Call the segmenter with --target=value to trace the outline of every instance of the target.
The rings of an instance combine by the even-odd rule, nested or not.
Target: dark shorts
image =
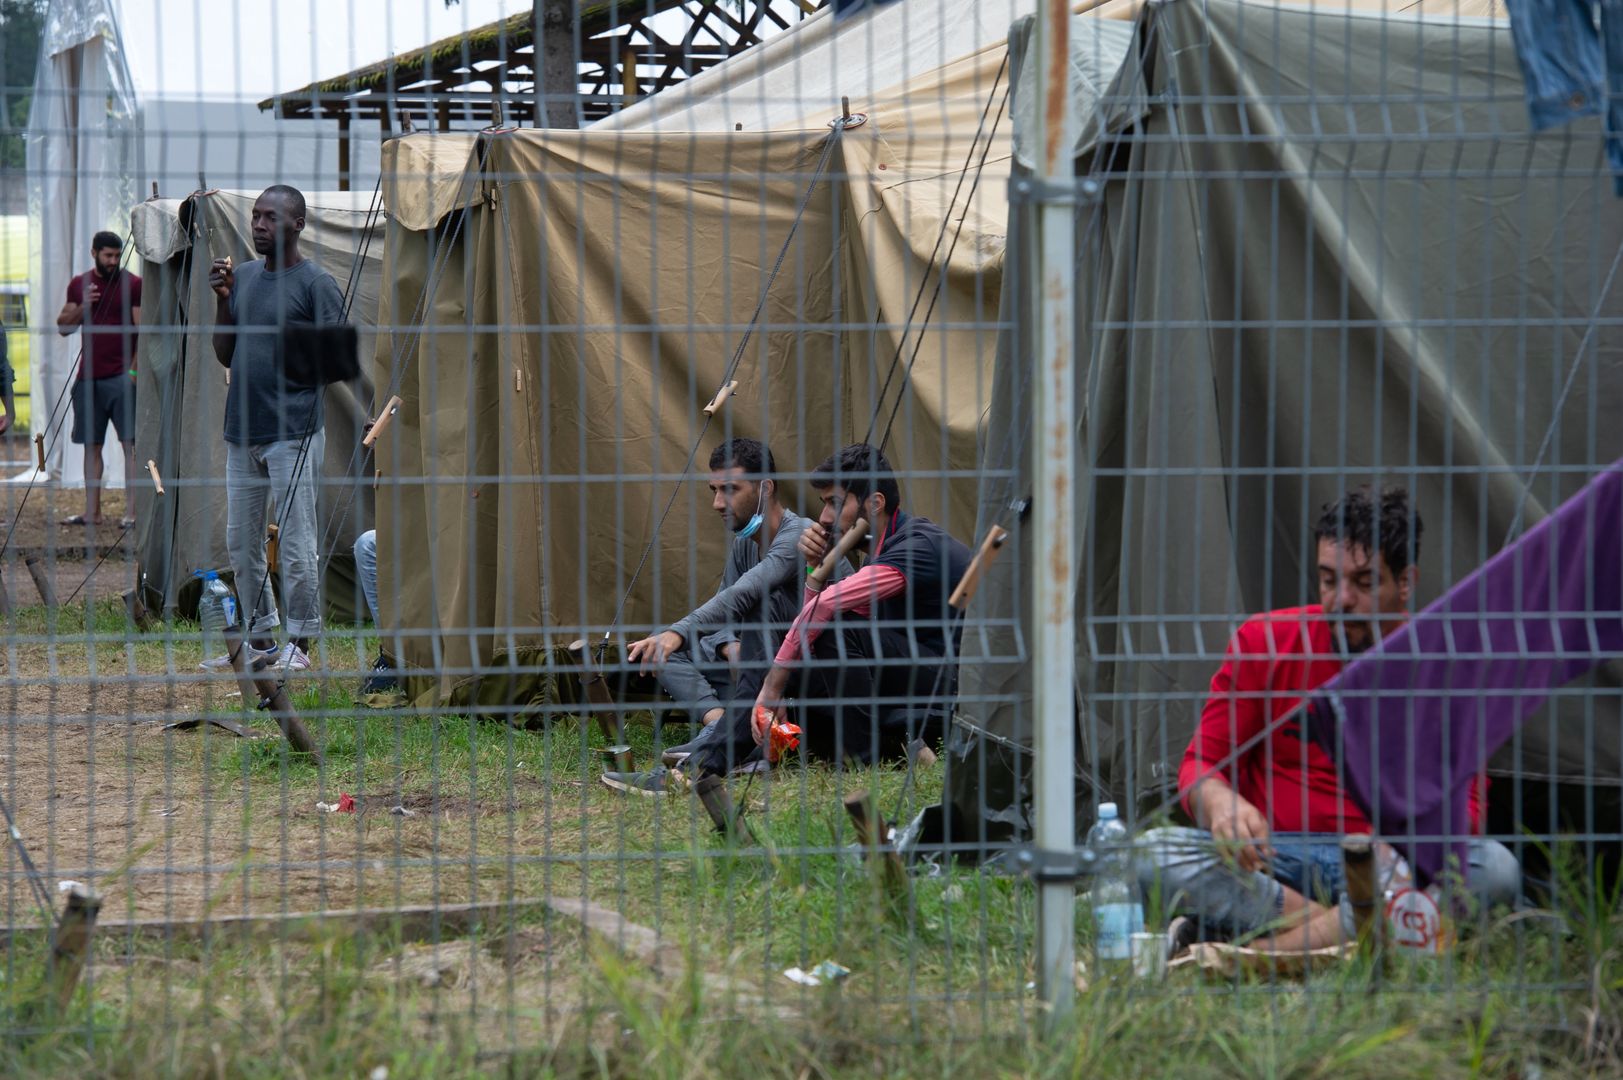
[[[103,445],[107,424],[113,424],[120,442],[133,442],[135,432],[135,381],[128,373],[112,377],[76,381],[71,392],[73,410],[72,443],[98,446]]]

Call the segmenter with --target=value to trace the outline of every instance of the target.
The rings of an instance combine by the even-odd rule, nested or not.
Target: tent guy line
[[[937,267],[936,287],[915,338],[913,353],[908,362],[906,376],[910,377],[922,347],[924,335],[941,294],[946,288],[946,270],[956,249],[998,127],[1008,104],[1009,91],[1005,90],[990,132],[985,131],[985,122],[1008,67],[1008,57],[1006,51],[982,110],[979,122],[938,233],[883,384],[875,399],[874,410],[864,442],[872,444],[882,404],[892,384],[916,314],[929,282],[929,267]],[[973,180],[945,259],[938,263],[936,258],[947,230],[984,131],[986,140],[975,168]],[[898,392],[879,445],[882,450],[887,445],[903,396]]]
[[[847,113],[830,121],[831,133],[825,140],[822,154],[806,188],[773,266],[760,293],[757,305],[711,400],[715,401],[734,380],[745,350],[763,311],[772,288],[816,189],[826,172],[840,138],[848,124],[855,125],[857,117]],[[666,520],[682,490],[680,480],[673,488],[618,604],[614,616],[597,647],[597,660],[600,664],[614,631],[618,626],[640,575],[663,529]],[[714,417],[713,411],[704,410],[705,416],[680,474],[685,478],[692,470],[694,459]]]

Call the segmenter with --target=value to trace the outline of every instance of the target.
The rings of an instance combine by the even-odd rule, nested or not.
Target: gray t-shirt
[[[323,387],[298,385],[287,380],[280,365],[278,345],[284,326],[298,324],[330,326],[343,324],[343,297],[333,277],[307,258],[290,269],[270,273],[261,258],[236,267],[231,309],[237,325],[225,416],[224,437],[229,444],[258,445],[302,438],[323,427]]]
[[[780,526],[764,556],[755,538],[733,538],[720,589],[713,598],[668,628],[682,636],[691,649],[697,637],[716,631],[766,623],[771,629],[775,640],[780,640],[803,605],[805,582],[805,562],[798,549],[799,536],[809,521],[785,507]],[[842,560],[834,576],[837,581],[852,572],[848,561]]]

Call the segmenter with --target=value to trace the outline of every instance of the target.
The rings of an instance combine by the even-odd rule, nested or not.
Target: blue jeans
[[[1352,908],[1346,902],[1340,836],[1331,834],[1279,833],[1270,838],[1276,853],[1267,872],[1241,870],[1221,854],[1208,830],[1170,827],[1146,831],[1135,846],[1136,864],[1145,899],[1158,896],[1165,916],[1185,915],[1220,933],[1235,936],[1258,932],[1281,918],[1286,887],[1323,906],[1340,905],[1344,930],[1352,932]],[[1481,908],[1514,905],[1520,897],[1520,867],[1514,855],[1498,841],[1472,839],[1467,855],[1467,890]]]
[[[1532,128],[1538,132],[1582,116],[1603,114],[1607,133],[1606,152],[1618,194],[1623,195],[1623,0],[1518,0],[1508,6],[1516,52],[1521,65]]]
[[[377,544],[376,530],[367,530],[358,536],[353,546],[353,552],[356,564],[357,574],[369,616],[375,625],[379,622],[378,609]]]
[[[227,544],[240,605],[252,635],[269,635],[281,622],[267,574],[266,537],[271,505],[276,504],[279,528],[280,576],[288,612],[287,627],[290,638],[315,637],[322,630],[317,515],[317,493],[325,446],[324,431],[318,430],[310,437],[303,463],[300,459],[300,439],[255,445],[227,444]]]

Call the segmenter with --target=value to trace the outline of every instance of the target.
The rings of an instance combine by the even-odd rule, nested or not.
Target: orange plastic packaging
[[[767,757],[770,763],[776,764],[785,752],[797,749],[802,729],[797,725],[789,723],[779,723],[770,721],[771,711],[761,706],[756,706],[756,720],[766,720],[768,730]]]

